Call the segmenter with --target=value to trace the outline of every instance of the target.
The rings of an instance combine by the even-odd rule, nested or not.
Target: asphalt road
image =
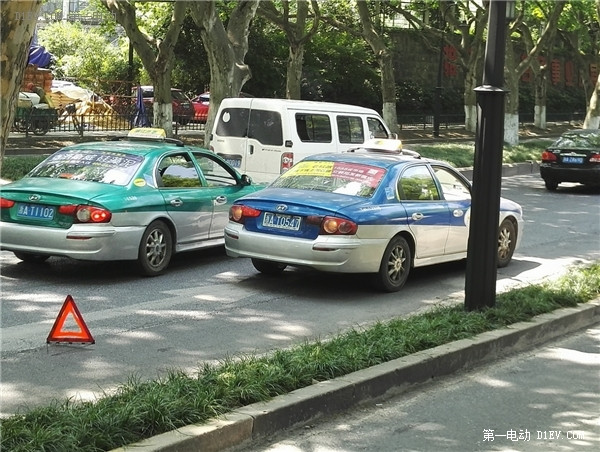
[[[351,275],[331,275],[308,271],[290,270],[275,280],[257,274],[249,261],[228,258],[221,247],[209,251],[190,253],[176,257],[169,272],[159,278],[139,278],[128,263],[87,263],[51,258],[44,266],[32,267],[21,263],[9,252],[0,252],[2,292],[0,394],[1,414],[6,415],[57,399],[90,399],[125,382],[130,377],[155,378],[172,366],[193,372],[202,361],[216,361],[230,355],[253,352],[260,353],[318,337],[323,338],[347,328],[405,315],[441,302],[463,302],[465,263],[455,263],[420,269],[412,273],[405,288],[397,294],[374,293],[365,280]],[[498,271],[498,290],[558,275],[573,263],[600,257],[600,207],[597,189],[574,186],[551,193],[546,191],[540,178],[532,175],[503,179],[503,195],[522,204],[527,218],[524,240],[511,265]],[[46,338],[67,295],[71,295],[96,341],[94,345],[46,345]]]

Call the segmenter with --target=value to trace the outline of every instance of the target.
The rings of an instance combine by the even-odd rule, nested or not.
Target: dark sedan
[[[542,153],[542,161],[540,167],[540,173],[548,190],[556,190],[559,184],[563,182],[568,182],[595,185],[600,185],[600,130],[595,129],[568,130]]]

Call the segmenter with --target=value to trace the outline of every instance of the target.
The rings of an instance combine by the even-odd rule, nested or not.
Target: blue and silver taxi
[[[410,151],[378,152],[360,149],[352,152],[313,155],[299,162],[262,191],[245,196],[234,203],[230,210],[229,221],[225,228],[225,245],[228,256],[250,258],[257,271],[271,274],[281,272],[288,266],[307,267],[328,272],[369,273],[377,289],[390,292],[397,291],[405,284],[411,268],[466,258],[471,201],[471,184],[458,171],[444,162],[425,159]],[[509,263],[522,235],[523,220],[521,206],[502,198],[499,219],[497,265],[501,267]]]
[[[134,129],[126,139],[78,144],[66,147],[51,155],[22,179],[3,186],[0,195],[0,249],[12,251],[19,259],[28,262],[41,262],[52,256],[62,256],[80,260],[136,260],[142,274],[152,276],[164,273],[174,253],[221,245],[230,207],[237,198],[263,188],[238,172],[213,152],[201,148],[186,146],[180,141],[165,138],[163,129]]]

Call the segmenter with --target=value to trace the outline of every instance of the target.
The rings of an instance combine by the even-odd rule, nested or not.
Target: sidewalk
[[[410,393],[378,402],[372,401],[345,413],[276,435],[272,438],[245,445],[236,450],[247,452],[288,451],[305,452],[318,450],[395,452],[400,451],[454,451],[458,452],[494,450],[529,452],[534,451],[542,452],[563,450],[584,451],[600,450],[600,354],[598,348],[600,341],[600,327],[596,326],[569,335],[515,356],[503,359],[477,369],[423,385]]]
[[[320,423],[338,446],[330,450],[351,451],[360,450],[387,451],[407,450],[422,451],[445,450],[513,450],[509,432],[514,431],[518,435],[535,430],[539,448],[526,450],[559,450],[549,443],[551,432],[562,431],[563,440],[569,431],[578,438],[568,438],[572,450],[597,449],[600,444],[599,352],[600,298],[592,302],[573,308],[562,309],[504,329],[487,332],[472,339],[457,341],[286,394],[265,403],[259,403],[238,409],[228,415],[204,425],[187,426],[113,451],[159,452],[216,452],[234,449],[238,451],[265,451],[290,450],[305,452],[316,450],[314,445],[302,449],[294,438],[287,446],[268,448],[263,441],[272,436],[285,437],[287,429]],[[504,358],[511,354],[529,350],[583,329],[595,327],[580,349],[566,355],[564,360],[555,363],[552,353],[535,354],[517,366],[507,368],[502,376],[482,371],[479,378],[469,384],[485,387],[461,391],[449,401],[444,395],[428,391],[433,381]],[[428,401],[418,419],[408,416],[404,405],[417,391],[427,395]],[[359,407],[393,405],[397,413],[381,416],[356,411]],[[355,447],[345,441],[354,432],[354,425],[375,441],[387,441],[387,445],[368,442],[364,445],[358,434]],[[464,446],[457,434],[468,435],[473,444]],[[498,388],[512,388],[510,400]],[[371,431],[362,423],[367,419],[374,423]],[[497,435],[504,444],[492,443],[492,435]],[[296,432],[289,433],[299,439],[306,435]],[[411,438],[407,444],[399,443],[399,438]],[[328,428],[329,421],[344,427]],[[537,430],[546,432],[538,441]],[[332,421],[327,420],[328,416],[338,416]],[[381,435],[372,435],[377,430],[382,431]],[[575,386],[575,374],[579,380]]]

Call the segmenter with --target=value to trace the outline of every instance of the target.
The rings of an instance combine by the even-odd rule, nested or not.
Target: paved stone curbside
[[[523,351],[553,339],[600,322],[600,298],[576,307],[562,309],[535,317],[532,321],[514,324],[506,328],[487,332],[470,339],[464,339],[378,365],[335,379],[318,383],[275,398],[271,401],[258,403],[237,409],[221,418],[203,425],[189,426],[114,450],[113,452],[218,452],[316,419],[322,416],[338,413],[365,402],[397,395],[413,388],[419,384],[511,354]]]

